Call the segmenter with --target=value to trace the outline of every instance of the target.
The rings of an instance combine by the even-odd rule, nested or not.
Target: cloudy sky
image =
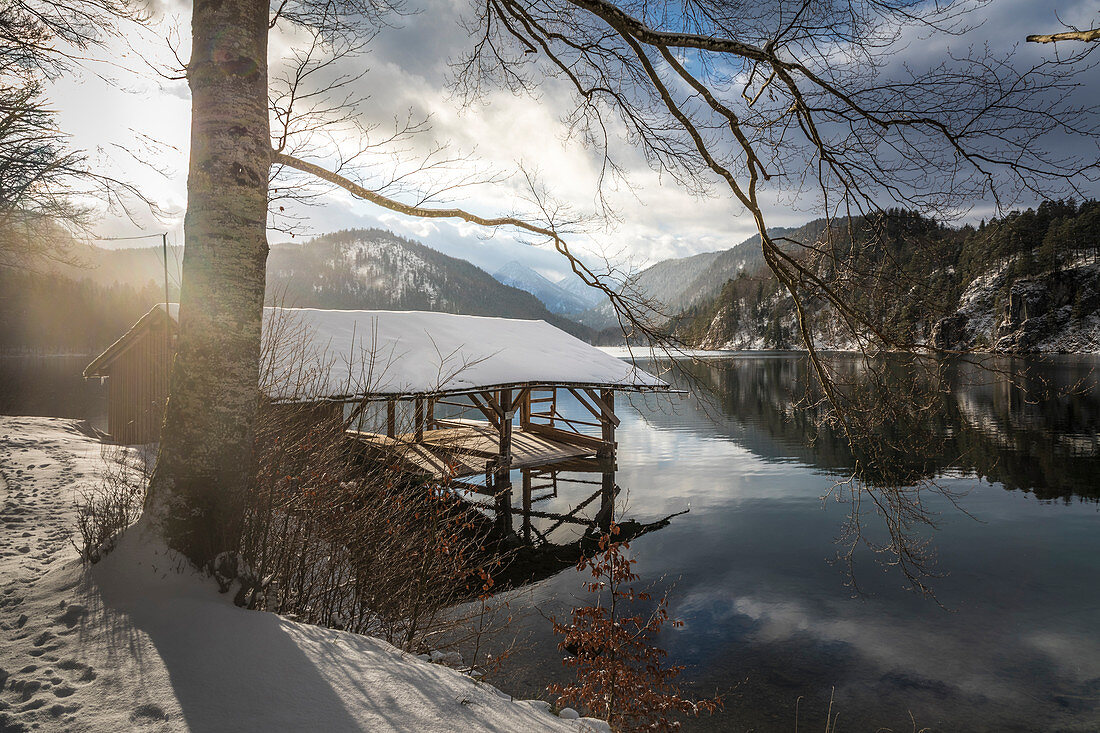
[[[449,93],[449,61],[458,57],[470,42],[458,20],[471,9],[466,0],[421,0],[418,13],[403,18],[372,41],[369,54],[350,65],[354,70],[368,69],[357,90],[369,99],[361,108],[363,119],[380,125],[379,134],[397,116],[431,117],[432,131],[413,143],[422,149],[438,142],[470,157],[469,169],[493,171],[505,177],[501,182],[457,191],[449,201],[480,213],[497,214],[520,208],[526,184],[517,169],[533,170],[551,193],[581,213],[595,209],[599,166],[592,151],[568,137],[561,117],[571,109],[566,89],[550,81],[533,97],[492,91],[477,105],[465,108]],[[157,77],[136,55],[113,48],[118,65],[94,64],[78,78],[58,81],[50,97],[76,147],[91,151],[98,164],[136,182],[171,215],[166,224],[173,242],[182,241],[190,106],[186,83]],[[631,190],[612,190],[609,197],[619,220],[576,237],[590,258],[605,256],[626,268],[638,268],[662,259],[727,248],[753,234],[753,222],[723,189],[706,198],[692,197],[650,169],[638,154],[623,144],[617,151],[631,183]],[[304,218],[297,238],[352,227],[384,227],[492,270],[515,258],[551,275],[565,273],[558,255],[517,242],[511,234],[501,233],[487,240],[483,232],[467,225],[407,219],[381,210],[338,190],[295,212]],[[984,23],[967,37],[953,40],[957,48],[986,44],[1005,52],[1018,45],[1018,63],[1027,63],[1052,53],[1054,47],[1021,43],[1026,34],[1060,29],[1061,21],[1088,25],[1100,18],[1100,0],[1060,0],[1056,4],[1029,0],[994,0],[982,12]],[[160,24],[131,42],[144,56],[170,63],[168,36],[186,59],[189,2],[160,5]],[[100,235],[117,236],[165,229],[138,208],[133,221],[117,212],[104,215]],[[812,217],[812,203],[778,195],[768,211],[773,226],[797,225]],[[275,74],[293,39],[273,37],[270,63]],[[1100,99],[1100,73],[1089,72],[1080,98]],[[972,218],[989,214],[988,202],[970,202]],[[928,48],[917,45],[904,52],[918,59]],[[271,242],[289,241],[288,234],[272,231]]]

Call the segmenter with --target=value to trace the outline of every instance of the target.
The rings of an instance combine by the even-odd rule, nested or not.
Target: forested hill
[[[503,284],[470,263],[382,230],[367,229],[339,232],[318,237],[303,244],[279,244],[272,246],[268,262],[268,296],[290,306],[327,308],[423,310],[545,320],[581,338],[592,340],[593,331],[552,313],[532,294]],[[162,252],[159,247],[110,250],[89,247],[74,251],[75,265],[54,266],[49,272],[0,271],[0,350],[14,351],[91,352],[108,346],[154,304],[164,299]],[[168,248],[169,298],[177,299],[181,254],[180,248]]]
[[[743,271],[753,272],[763,264],[758,235],[754,235],[728,249],[661,261],[645,269],[632,278],[630,289],[653,302],[657,311],[653,316],[666,317],[705,302],[717,295],[725,283]],[[593,328],[608,329],[618,324],[611,304],[605,300],[575,317],[578,321]],[[798,229],[778,228],[770,232],[774,236],[817,236],[823,227],[823,222],[812,222]]]
[[[286,304],[300,307],[420,310],[544,320],[582,338],[590,338],[590,330],[551,312],[532,294],[500,282],[483,270],[464,260],[452,257],[419,243],[380,229],[360,229],[327,234],[300,245],[284,244],[273,246],[268,259],[268,292],[270,297],[285,298]]]
[[[969,348],[1014,353],[1037,351],[1100,352],[1100,202],[1053,201],[973,227],[950,228],[908,212],[893,211],[877,217],[835,222],[831,234],[836,256],[863,272],[889,272],[894,282],[883,288],[857,277],[840,278],[824,258],[812,267],[893,338],[957,349]],[[685,310],[670,328],[692,345],[703,348],[800,348],[793,300],[765,267],[759,266],[728,280],[718,295]],[[818,301],[808,306],[824,347],[849,348],[853,342],[837,329],[835,313]],[[825,236],[824,222],[819,222],[817,240]]]

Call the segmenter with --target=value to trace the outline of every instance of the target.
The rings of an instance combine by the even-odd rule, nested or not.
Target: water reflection
[[[982,384],[961,368],[944,376],[953,387],[926,424],[949,453],[897,457],[913,478],[933,477],[949,491],[962,496],[963,514],[935,493],[922,497],[937,523],[931,535],[945,575],[934,586],[944,607],[905,590],[900,573],[863,556],[862,595],[854,596],[832,559],[850,507],[820,500],[839,476],[850,470],[856,457],[841,440],[796,408],[808,373],[799,356],[717,360],[693,367],[705,390],[672,405],[634,400],[618,428],[620,510],[640,520],[655,519],[691,505],[690,513],[632,544],[644,582],[672,588],[670,613],[686,622],[684,629],[665,632],[660,640],[675,662],[688,665],[684,680],[701,694],[725,691],[728,708],[716,717],[686,721],[685,730],[794,730],[796,711],[802,728],[821,725],[832,694],[844,728],[911,730],[914,724],[934,730],[1094,730],[1100,728],[1100,634],[1094,621],[1100,605],[1100,514],[1097,510],[1097,433],[1100,401],[1094,384],[1088,392],[1029,401],[1005,381]],[[548,679],[565,676],[553,639],[541,614],[521,626],[531,645],[502,682],[519,694],[540,694]],[[578,596],[582,577],[565,571],[534,586],[529,602],[546,615],[563,615]],[[1033,366],[1029,376],[1065,386],[1090,375],[1098,360],[1065,358]],[[1003,361],[1006,371],[1030,364]]]
[[[610,530],[617,498],[622,491],[615,479],[616,467],[613,457],[588,457],[514,470],[506,476],[489,476],[486,483],[453,482],[471,504],[493,517],[493,539],[505,555],[502,565],[492,573],[498,589],[516,588],[545,579],[577,565],[582,556],[590,556],[597,551],[599,538]],[[648,523],[618,517],[620,541],[628,542],[667,526],[674,517],[668,516]]]
[[[814,391],[807,361],[801,357],[708,360],[682,364],[681,386],[702,385],[705,391],[702,401],[689,403],[701,414],[694,427],[709,434],[718,429],[764,459],[796,460],[838,475],[852,471],[858,458],[868,469],[868,480],[882,484],[912,483],[953,473],[971,474],[1009,489],[1033,492],[1042,499],[1080,497],[1095,501],[1100,498],[1100,392],[1093,358],[1062,357],[1038,362],[1012,358],[986,360],[985,369],[971,363],[941,363],[937,376],[941,381],[920,394],[929,403],[919,419],[883,423],[854,450],[838,427],[820,424],[821,406],[805,405],[805,396]],[[886,411],[882,395],[866,388],[860,397],[873,401],[863,407],[869,411]],[[685,425],[679,417],[655,412],[646,415],[655,426]],[[854,357],[832,356],[833,363],[857,363]],[[851,368],[846,374],[858,382],[860,372]],[[897,371],[905,365],[897,356]]]

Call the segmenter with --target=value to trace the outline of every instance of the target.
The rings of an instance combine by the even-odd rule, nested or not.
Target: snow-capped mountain
[[[585,298],[586,293],[579,292],[575,293],[548,279],[536,271],[516,261],[511,261],[493,274],[494,278],[504,284],[530,293],[543,303],[550,311],[562,314],[576,314],[592,306],[599,297],[595,290],[587,287],[580,279],[572,278],[584,289],[591,291],[592,296]]]
[[[654,309],[648,316],[653,320],[662,321],[704,301],[714,298],[729,280],[735,278],[742,270],[753,271],[763,264],[758,234],[724,251],[702,253],[686,257],[661,261],[638,273],[632,280],[629,287],[640,296],[652,302]],[[604,329],[614,326],[616,322],[610,303],[603,302],[577,316],[579,322],[596,329]],[[792,230],[777,227],[772,233],[777,236],[789,234]]]
[[[555,285],[577,297],[585,304],[585,309],[593,307],[605,300],[604,296],[601,291],[596,290],[588,285],[575,274],[571,273],[556,281]]]

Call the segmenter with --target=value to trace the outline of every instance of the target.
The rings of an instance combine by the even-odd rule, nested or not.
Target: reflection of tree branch
[[[759,233],[763,260],[785,292],[819,389],[812,399],[820,420],[845,437],[855,456],[850,486],[857,523],[861,504],[884,516],[889,536],[885,549],[920,591],[924,552],[908,541],[915,526],[933,526],[916,492],[905,489],[906,476],[894,475],[891,487],[875,479],[900,443],[883,450],[861,448],[885,420],[922,421],[935,406],[921,381],[937,376],[939,356],[951,353],[910,333],[888,327],[880,302],[924,303],[929,313],[939,312],[934,287],[908,271],[891,250],[884,218],[888,205],[950,217],[962,199],[990,196],[1001,206],[1010,195],[1051,193],[1058,186],[1077,191],[1100,174],[1094,155],[1060,158],[1044,151],[1041,141],[1065,132],[1092,144],[1098,139],[1095,109],[1075,101],[1072,65],[1084,61],[1087,52],[1017,70],[1011,59],[978,49],[946,58],[919,72],[906,67],[886,78],[907,27],[954,36],[967,30],[973,3],[919,5],[903,1],[814,3],[775,4],[688,2],[683,13],[668,13],[665,6],[604,0],[484,0],[479,19],[485,32],[460,67],[459,83],[468,95],[478,93],[480,78],[496,78],[515,90],[536,90],[541,77],[524,72],[537,56],[575,91],[575,111],[568,118],[572,132],[603,155],[605,167],[615,171],[606,141],[623,134],[607,128],[612,114],[655,170],[669,175],[691,192],[705,193],[717,181],[750,213]],[[826,219],[824,237],[797,241],[773,236],[759,197],[767,180],[777,185],[813,183]],[[821,318],[848,335],[862,354],[867,383],[858,386],[819,349]],[[874,358],[881,350],[922,351],[900,378],[886,374]],[[865,388],[887,399],[885,408],[868,404]],[[904,240],[913,249],[935,246],[918,235]],[[854,233],[861,215],[875,231]],[[863,543],[858,523],[849,535]]]

